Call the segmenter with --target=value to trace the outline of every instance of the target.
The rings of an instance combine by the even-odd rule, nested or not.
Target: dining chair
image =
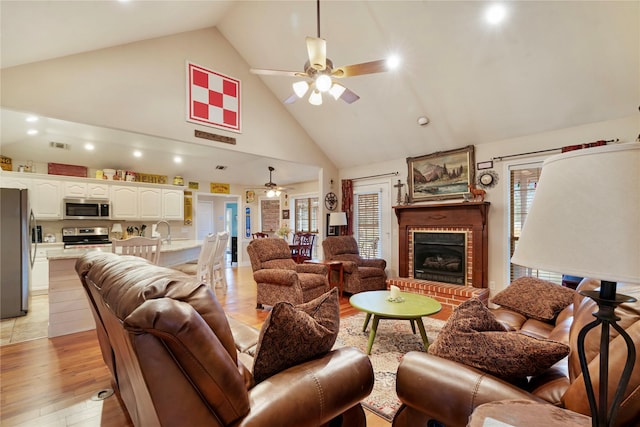
[[[217,241],[212,260],[212,289],[219,287],[226,289],[227,287],[225,264],[225,256],[227,244],[229,237],[229,232],[217,232]]]
[[[144,258],[150,261],[154,264],[158,264],[160,258],[161,238],[150,238],[137,236],[122,240],[118,240],[116,239],[112,240],[112,252],[122,255],[131,255]]]
[[[200,253],[196,264],[194,264],[189,262],[170,267],[190,275],[194,275],[200,281],[207,284],[213,290],[213,257],[218,240],[218,234],[211,233],[204,238]]]
[[[315,239],[315,234],[311,233],[296,233],[294,236],[294,244],[290,247],[292,247],[292,257],[296,262],[296,263],[300,264],[307,260],[311,260],[313,253],[313,247]]]

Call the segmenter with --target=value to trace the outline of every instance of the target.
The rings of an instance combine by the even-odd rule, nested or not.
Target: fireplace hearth
[[[466,285],[466,252],[467,240],[465,231],[413,231],[413,278],[459,285]]]

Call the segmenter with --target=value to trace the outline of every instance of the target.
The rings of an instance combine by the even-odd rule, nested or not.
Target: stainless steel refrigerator
[[[28,190],[24,189],[16,189],[2,188],[0,200],[0,318],[8,318],[26,315],[28,310],[28,298],[33,264],[35,257],[35,244],[32,245],[31,232],[36,226],[34,217],[29,205]]]

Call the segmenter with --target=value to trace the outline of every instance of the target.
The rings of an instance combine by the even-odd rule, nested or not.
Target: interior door
[[[197,228],[197,240],[203,240],[207,234],[215,232],[214,221],[214,206],[213,201],[207,200],[199,200],[197,204],[196,218]]]

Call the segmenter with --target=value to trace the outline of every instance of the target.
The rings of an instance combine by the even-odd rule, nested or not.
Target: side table
[[[591,427],[592,423],[590,417],[549,404],[525,400],[506,400],[482,404],[475,409],[469,419],[467,427],[506,427],[513,426],[517,427],[528,426],[563,427]]]
[[[320,264],[328,266],[328,279],[330,287],[338,287],[340,297],[344,296],[343,295],[343,278],[344,272],[343,265],[341,261],[324,260],[305,260],[304,263],[311,264]],[[338,281],[333,281],[333,277],[332,272],[334,271],[338,273]]]

